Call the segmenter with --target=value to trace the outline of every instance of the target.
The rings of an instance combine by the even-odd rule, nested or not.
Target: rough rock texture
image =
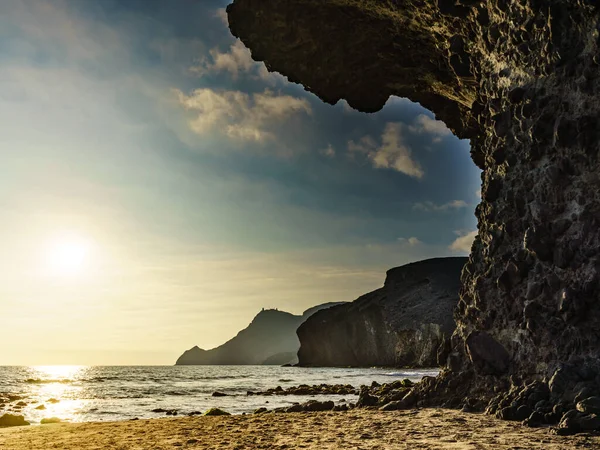
[[[334,302],[316,306],[307,310],[301,315],[295,315],[282,311],[270,309],[261,311],[244,330],[240,331],[236,336],[224,344],[211,350],[203,350],[196,346],[186,351],[178,358],[176,365],[279,365],[297,362],[296,354],[300,345],[296,333],[297,327],[313,314],[321,309],[330,307],[339,304]]]
[[[300,326],[297,331],[301,346],[298,354],[300,366],[348,366],[361,367],[380,366],[403,367],[438,367],[438,352],[443,353],[447,343],[455,328],[452,312],[458,301],[461,271],[468,258],[454,258],[439,258],[422,261],[389,270],[383,287],[362,296],[353,302],[339,305],[316,313]]]
[[[574,397],[585,392],[590,396],[600,391],[600,232],[599,95],[600,91],[599,14],[597,2],[589,0],[346,0],[237,0],[227,8],[231,29],[252,51],[254,59],[265,60],[269,69],[279,71],[331,103],[343,98],[360,111],[373,111],[381,108],[389,95],[400,95],[421,103],[449,125],[458,136],[471,138],[473,160],[482,170],[482,201],[476,211],[479,233],[462,276],[461,298],[456,313],[457,326],[446,373],[421,385],[421,396],[449,397],[450,404],[461,404],[461,396],[469,396],[469,403],[483,404],[496,394],[524,405],[537,390],[521,391],[537,380],[549,387],[547,403],[537,406],[535,411],[553,422],[575,408]],[[578,415],[574,413],[560,423],[576,422]]]

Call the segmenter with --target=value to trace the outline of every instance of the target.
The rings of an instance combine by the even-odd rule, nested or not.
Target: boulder
[[[25,417],[21,415],[15,415],[7,413],[0,417],[0,427],[5,427],[24,426],[31,424],[23,418]]]
[[[212,397],[224,397],[229,395],[227,394],[222,392],[216,391],[212,393]]]
[[[204,415],[205,416],[227,416],[231,415],[231,414],[219,408],[211,408],[205,412]]]
[[[43,425],[46,424],[54,424],[63,422],[60,418],[54,417],[50,417],[52,418],[45,418],[41,419],[40,423]]]
[[[577,403],[576,408],[579,412],[590,414],[596,414],[600,415],[600,397],[595,396],[593,397],[589,397]]]

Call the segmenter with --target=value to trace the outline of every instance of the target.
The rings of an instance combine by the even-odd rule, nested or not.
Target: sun
[[[65,277],[82,275],[85,272],[88,265],[92,246],[91,240],[75,233],[65,233],[51,238],[46,246],[45,255],[46,265],[51,274]]]

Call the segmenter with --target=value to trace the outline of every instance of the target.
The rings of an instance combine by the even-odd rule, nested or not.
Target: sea
[[[43,418],[55,417],[68,422],[122,421],[126,420],[163,417],[165,413],[151,412],[155,409],[174,410],[180,415],[186,415],[192,412],[201,412],[213,407],[219,407],[233,414],[251,413],[259,407],[274,408],[312,400],[331,400],[350,403],[358,400],[355,395],[275,396],[249,396],[246,391],[259,391],[279,386],[285,388],[302,384],[349,384],[357,388],[375,381],[381,384],[407,378],[416,382],[424,376],[436,376],[438,370],[400,370],[376,368],[311,368],[264,366],[73,366],[46,366],[42,367],[0,367],[0,398],[9,394],[23,397],[19,400],[27,404],[18,412],[33,424],[39,424]],[[16,413],[13,409],[17,400],[0,407],[0,416],[5,412]],[[226,397],[212,397],[214,391],[225,393]]]

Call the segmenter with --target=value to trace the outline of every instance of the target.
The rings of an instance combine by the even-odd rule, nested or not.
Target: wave
[[[70,384],[74,382],[74,380],[68,379],[43,379],[33,378],[29,378],[24,381],[24,383],[29,384]]]
[[[385,376],[396,377],[419,378],[426,376],[436,376],[440,372],[437,370],[431,370],[429,371],[410,371],[402,372],[404,371],[387,373],[383,374]]]

